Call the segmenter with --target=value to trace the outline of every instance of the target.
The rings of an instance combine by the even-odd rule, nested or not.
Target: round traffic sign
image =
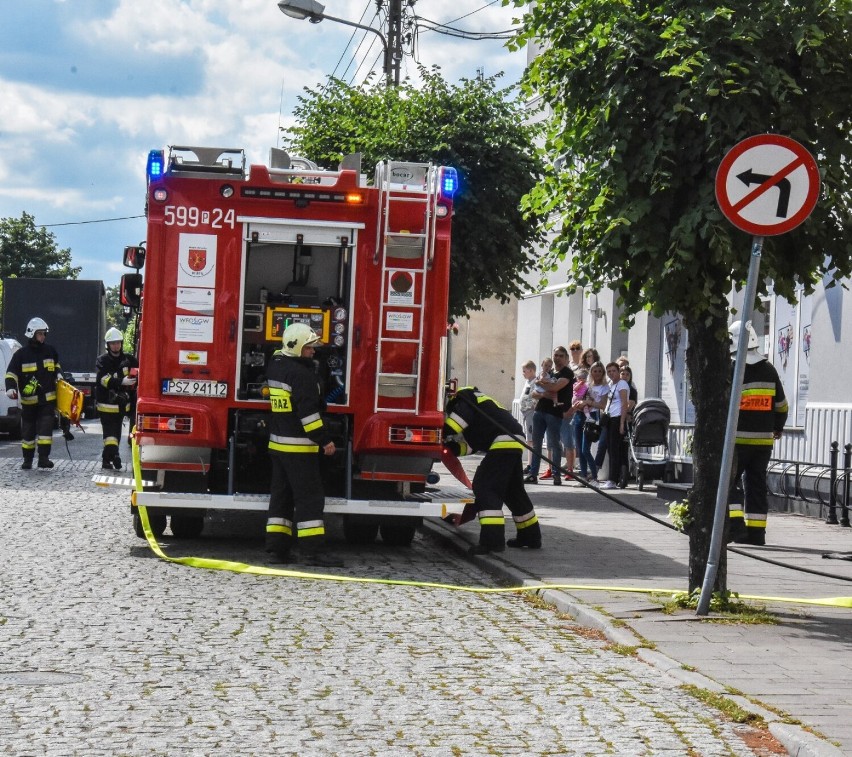
[[[754,235],[769,236],[782,234],[796,227],[810,215],[818,199],[820,182],[817,164],[809,152],[795,140],[776,134],[763,134],[747,138],[733,147],[723,159],[716,174],[715,189],[717,201],[724,215],[738,228]]]

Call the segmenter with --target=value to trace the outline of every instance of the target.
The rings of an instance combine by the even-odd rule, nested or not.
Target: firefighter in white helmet
[[[28,342],[11,357],[5,377],[6,394],[11,399],[20,398],[22,409],[22,447],[23,461],[21,469],[31,470],[36,451],[38,451],[38,468],[49,469],[54,466],[50,458],[56,403],[56,381],[62,377],[57,350],[45,342],[48,332],[48,325],[41,317],[33,317],[28,324],[24,333]]]
[[[734,471],[729,498],[729,540],[738,543],[764,546],[768,509],[767,486],[767,471],[775,440],[781,437],[788,413],[788,405],[780,378],[775,368],[759,351],[759,339],[750,321],[744,326],[748,340],[745,370],[741,394],[735,445]],[[731,343],[730,351],[732,356],[736,353],[742,335],[740,322],[735,322],[729,328]]]
[[[122,462],[119,453],[119,444],[125,415],[130,417],[131,431],[135,421],[136,388],[137,384],[138,362],[134,356],[123,351],[124,334],[115,327],[110,327],[104,337],[106,352],[98,357],[96,364],[96,407],[101,420],[103,435],[102,468],[121,470]]]
[[[294,562],[293,548],[298,545],[301,563],[325,567],[341,566],[341,562],[324,552],[325,536],[323,517],[324,495],[320,471],[319,454],[334,455],[335,447],[323,423],[321,412],[323,404],[313,359],[315,346],[321,338],[304,323],[293,323],[284,330],[282,349],[273,353],[267,370],[267,380],[271,410],[269,449],[272,467],[271,493],[266,528],[266,551],[273,553],[277,562]]]

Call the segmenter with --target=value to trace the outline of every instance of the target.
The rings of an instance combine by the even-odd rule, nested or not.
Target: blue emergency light
[[[442,170],[441,185],[441,191],[444,197],[452,198],[459,188],[459,184],[458,175],[456,169],[451,167],[444,167]]]
[[[163,176],[164,166],[164,152],[161,150],[151,150],[149,153],[147,163],[147,176],[149,181],[158,179]]]

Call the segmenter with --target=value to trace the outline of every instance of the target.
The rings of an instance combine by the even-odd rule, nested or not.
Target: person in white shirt
[[[600,415],[607,403],[608,399],[609,385],[606,380],[604,365],[598,361],[593,363],[589,371],[588,389],[584,401],[584,409],[589,418],[596,421],[600,421]],[[586,435],[584,430],[580,452],[581,475],[585,475],[588,469],[588,482],[598,485],[597,475],[599,469],[595,459],[591,452],[593,440]],[[606,439],[602,434],[598,444],[606,445]]]
[[[624,441],[627,430],[627,421],[629,406],[629,384],[620,377],[620,366],[615,362],[609,362],[606,367],[607,375],[611,383],[611,387],[608,404],[606,410],[609,417],[607,425],[607,442],[609,462],[608,480],[601,485],[602,489],[626,488],[626,482],[622,476],[622,469],[624,457]]]

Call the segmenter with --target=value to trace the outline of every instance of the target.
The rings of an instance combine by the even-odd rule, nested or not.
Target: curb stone
[[[770,733],[781,743],[792,757],[843,757],[844,752],[833,745],[797,726],[777,722],[769,724]]]
[[[696,671],[685,670],[681,663],[655,650],[642,647],[643,641],[629,629],[614,625],[609,616],[584,604],[581,600],[560,589],[544,589],[536,594],[559,612],[568,614],[580,625],[601,631],[611,643],[637,648],[639,658],[681,683],[724,695],[747,713],[764,719],[770,732],[782,745],[791,757],[843,757],[844,753],[832,744],[798,726],[780,722],[778,715],[743,697],[729,694],[724,686]],[[541,580],[509,564],[498,555],[476,555],[467,557],[498,580],[516,586],[535,586],[543,584]],[[446,542],[455,550],[465,553],[472,543],[453,527],[441,521],[424,520],[423,525],[431,534]]]

